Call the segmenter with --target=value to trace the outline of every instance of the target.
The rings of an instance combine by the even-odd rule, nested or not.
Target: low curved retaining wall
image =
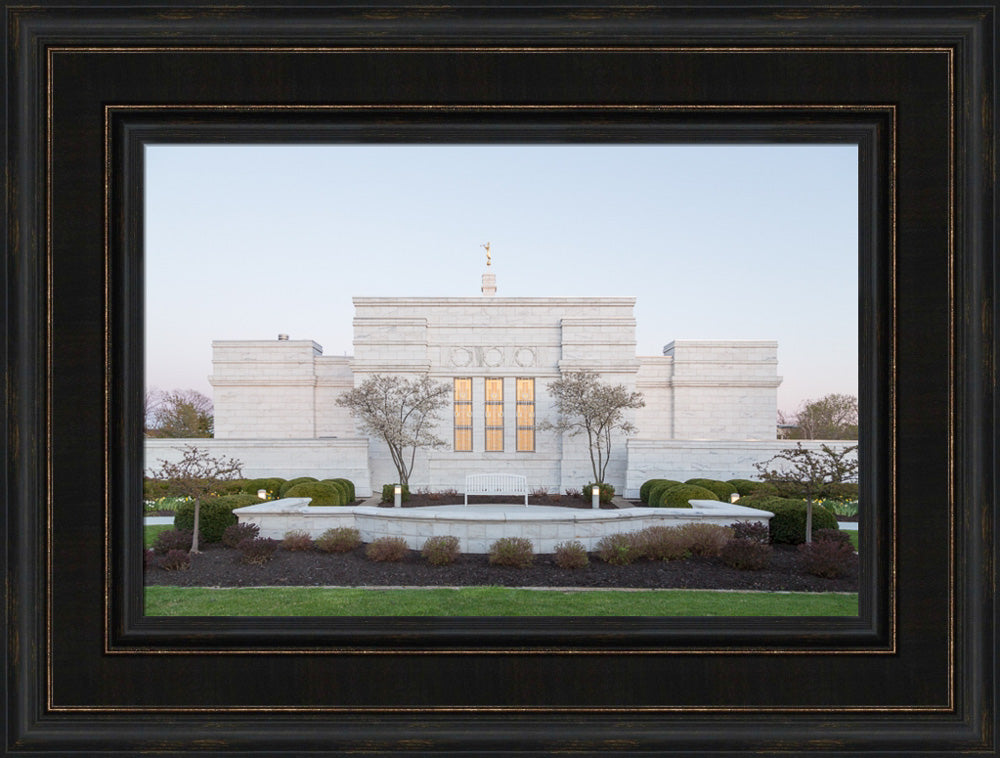
[[[287,498],[233,510],[240,522],[253,522],[260,528],[260,536],[280,539],[290,530],[303,530],[315,538],[332,527],[356,527],[365,543],[382,536],[403,537],[411,549],[420,549],[429,536],[457,536],[463,553],[485,554],[494,541],[502,537],[525,537],[532,540],[536,553],[552,553],[559,542],[578,539],[589,552],[600,539],[608,534],[638,531],[652,525],[675,526],[690,522],[713,523],[727,526],[737,521],[759,521],[768,523],[773,513],[715,501],[693,500],[691,509],[631,508],[616,510],[595,510],[523,505],[458,505],[404,508],[308,506],[309,498]]]

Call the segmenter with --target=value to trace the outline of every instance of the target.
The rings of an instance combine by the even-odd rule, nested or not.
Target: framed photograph
[[[6,335],[5,754],[101,755],[502,754],[741,755],[992,754],[996,753],[995,594],[995,136],[996,5],[796,8],[762,4],[640,7],[280,6],[250,1],[237,6],[5,5],[7,69]],[[813,295],[787,301],[787,320],[813,323],[819,345],[856,320],[856,355],[844,359],[857,378],[861,517],[856,615],[602,616],[231,615],[149,613],[143,575],[143,474],[150,466],[144,432],[149,363],[170,328],[170,309],[150,309],[169,271],[179,308],[225,324],[292,307],[267,290],[318,276],[288,251],[316,237],[294,214],[314,202],[305,165],[284,175],[292,200],[267,254],[212,256],[211,227],[194,220],[208,202],[239,204],[239,186],[207,159],[234,147],[291,151],[351,150],[362,156],[358,173],[340,179],[370,196],[370,225],[417,227],[419,179],[411,180],[414,214],[377,173],[387,151],[511,150],[508,167],[523,159],[525,182],[542,183],[527,150],[574,150],[581,177],[601,185],[598,154],[684,146],[741,150],[831,146],[845,147],[856,182],[857,258],[841,262],[858,283],[846,299],[834,286],[823,244],[835,233],[784,202],[789,226],[806,224],[801,257],[747,244],[754,260],[711,275],[770,278]],[[458,343],[437,349],[450,370],[484,382],[483,428],[449,421],[449,444],[528,456],[536,438],[524,377],[540,368],[545,343]],[[642,221],[596,205],[585,212],[597,230],[625,217],[614,251],[591,250],[569,265],[626,274],[704,293],[686,308],[712,313],[727,307],[708,280],[697,258],[712,229],[692,223],[688,256],[646,255],[629,229]],[[353,371],[377,371],[379,348],[405,363],[417,320],[395,310],[406,290],[355,300]],[[578,318],[561,339],[610,352],[628,342],[618,313],[612,335],[607,316]],[[322,265],[337,293],[382,294],[336,248]],[[702,168],[689,181],[644,191],[650,224],[708,182]],[[248,346],[221,333],[213,380],[237,389]],[[399,265],[412,283],[446,281],[456,265],[442,250]],[[349,452],[336,420],[313,418],[316,444]],[[152,230],[172,229],[195,256],[154,252]],[[153,201],[168,177],[193,204],[179,211]],[[745,181],[764,190],[782,181],[777,158]],[[741,302],[747,311],[773,309],[776,294],[766,288]],[[720,188],[714,219],[745,215]],[[476,266],[476,297],[492,297],[492,270]],[[510,387],[488,384],[495,367],[509,367]],[[824,180],[810,176],[816,206],[825,207]],[[566,224],[555,198],[539,217]],[[642,482],[625,467],[619,473],[626,493]],[[333,388],[347,362],[325,362]],[[261,347],[297,347],[306,333]],[[448,413],[466,396],[449,385]],[[441,462],[432,482],[452,486]],[[508,411],[489,391],[518,399]],[[275,152],[284,169],[301,158]],[[249,426],[229,438],[253,439]],[[231,408],[247,400],[232,389]]]

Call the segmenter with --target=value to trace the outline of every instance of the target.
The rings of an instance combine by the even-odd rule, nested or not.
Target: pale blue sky
[[[490,241],[499,296],[635,296],[639,355],[658,355],[671,339],[777,339],[779,344],[778,408],[792,412],[802,400],[833,392],[858,393],[857,149],[852,145],[322,145],[161,145],[146,148],[146,384],[161,389],[194,388],[210,396],[212,339],[274,339],[279,332],[320,343],[327,355],[352,354],[352,296],[478,296],[486,256],[480,245]]]

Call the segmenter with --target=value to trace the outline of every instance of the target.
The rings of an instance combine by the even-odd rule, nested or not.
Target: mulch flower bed
[[[345,554],[278,549],[271,561],[262,566],[242,564],[238,551],[211,543],[191,559],[190,569],[167,571],[154,566],[145,572],[146,585],[233,587],[246,586],[469,586],[717,589],[771,591],[858,592],[857,561],[846,575],[831,580],[802,572],[796,546],[775,545],[769,567],[758,571],[741,571],[728,567],[716,558],[695,557],[667,562],[642,560],[626,566],[609,565],[591,553],[589,565],[580,569],[562,569],[555,565],[551,555],[536,555],[533,565],[523,570],[489,565],[487,555],[462,555],[455,563],[445,566],[431,566],[414,550],[402,562],[372,562],[364,556],[364,546]],[[591,509],[590,501],[563,495],[557,499],[550,496],[529,496],[529,504]],[[436,496],[414,494],[402,507],[463,504],[463,496]],[[512,503],[511,497],[470,497],[470,505],[487,503]],[[601,504],[604,509],[617,509],[616,504]]]

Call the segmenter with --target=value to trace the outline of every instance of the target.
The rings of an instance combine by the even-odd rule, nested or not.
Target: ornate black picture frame
[[[945,11],[929,5],[788,7],[767,3],[631,6],[329,6],[80,4],[5,4],[6,119],[5,586],[5,754],[388,754],[789,754],[992,754],[996,753],[995,204],[996,4],[986,2]],[[141,498],[142,288],[142,148],[151,141],[459,141],[851,141],[859,145],[862,495],[868,502],[860,615],[855,619],[450,619],[149,618],[142,615],[140,513],[126,505]]]

